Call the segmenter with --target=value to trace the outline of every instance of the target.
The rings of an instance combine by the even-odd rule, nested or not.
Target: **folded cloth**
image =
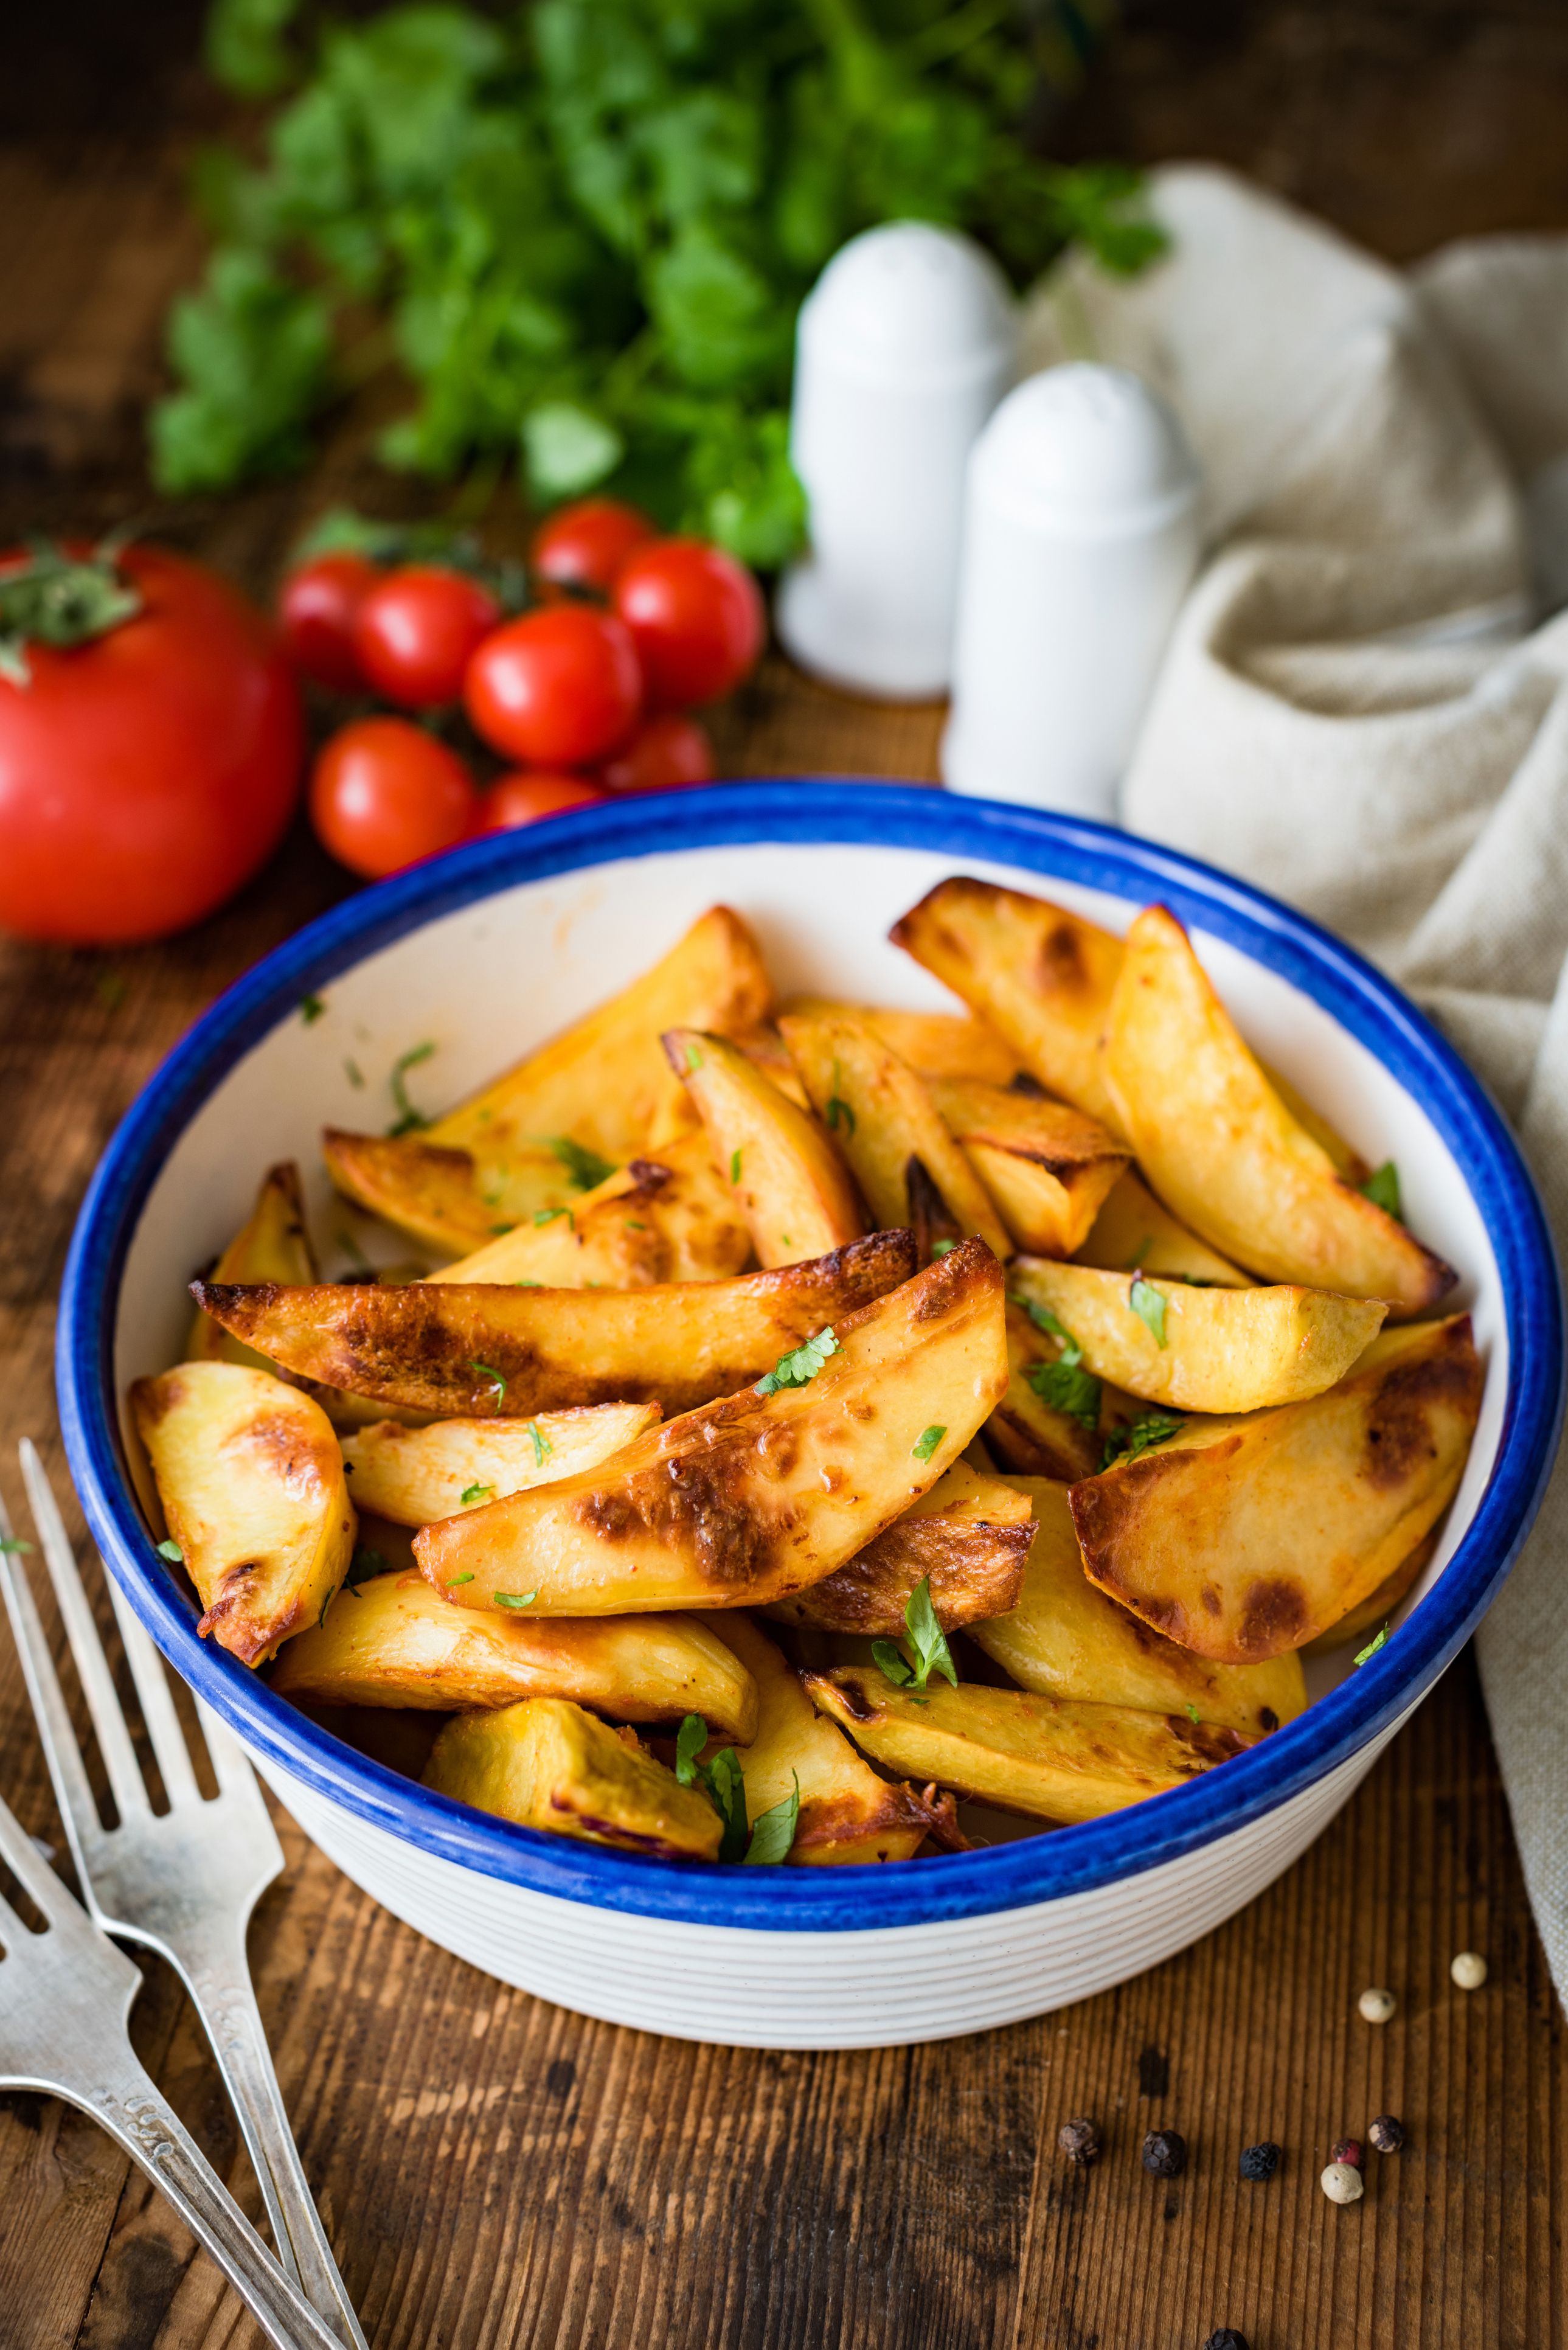
[[[1177,411],[1206,471],[1210,558],[1181,614],[1126,780],[1121,812],[1129,827],[1242,873],[1349,937],[1413,993],[1485,1078],[1516,1127],[1568,1257],[1568,237],[1491,237],[1449,247],[1406,276],[1260,190],[1216,169],[1184,165],[1157,174],[1152,201],[1172,240],[1168,258],[1129,284],[1069,263],[1030,299],[1025,344],[1033,365],[1084,356],[1129,367],[1162,391]],[[1479,1636],[1483,1686],[1532,1903],[1560,1997],[1568,2001],[1568,1473],[1560,1464],[1526,1552]]]

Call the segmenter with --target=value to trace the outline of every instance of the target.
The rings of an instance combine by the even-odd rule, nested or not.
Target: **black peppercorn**
[[[1376,2116],[1369,2126],[1367,2135],[1373,2147],[1382,2153],[1392,2153],[1400,2149],[1405,2142],[1405,2131],[1403,2122],[1390,2115]]]
[[[1233,2328],[1222,2327],[1214,2332],[1204,2344],[1204,2350],[1249,2350],[1249,2346],[1244,2337]]]
[[[1176,2178],[1185,2168],[1187,2154],[1186,2141],[1178,2132],[1162,2130],[1148,2133],[1143,2141],[1142,2162],[1147,2171],[1158,2178]]]
[[[1242,2150],[1240,2159],[1241,2176],[1246,2179],[1261,2182],[1272,2179],[1278,2166],[1281,2150],[1276,2143],[1266,2141],[1249,2146]]]
[[[1100,2142],[1096,2125],[1088,2118],[1077,2117],[1062,2124],[1057,2135],[1057,2144],[1062,2153],[1072,2162],[1080,2167],[1089,2167],[1097,2158],[1100,2151]]]

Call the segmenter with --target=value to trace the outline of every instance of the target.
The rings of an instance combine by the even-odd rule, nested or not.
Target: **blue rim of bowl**
[[[96,1171],[76,1226],[62,1287],[56,1367],[67,1453],[94,1537],[140,1619],[192,1688],[260,1754],[319,1796],[433,1856],[567,1900],[690,1923],[754,1929],[834,1931],[940,1922],[1079,1894],[1212,1844],[1321,1780],[1397,1720],[1435,1680],[1471,1632],[1508,1573],[1533,1518],[1554,1453],[1563,1403],[1563,1310],[1553,1247],[1534,1185],[1500,1116],[1468,1067],[1411,1003],[1361,957],[1285,905],[1199,862],[1097,823],[894,784],[784,778],[602,804],[474,842],[350,898],[280,946],[231,987],[175,1048],[128,1111]],[[1510,1380],[1496,1462],[1473,1519],[1434,1590],[1369,1662],[1258,1747],[1180,1788],[1104,1819],[971,1853],[870,1868],[751,1870],[652,1862],[525,1829],[432,1794],[360,1755],[296,1712],[223,1650],[196,1638],[194,1611],[156,1555],[123,1468],[111,1372],[114,1312],[122,1266],[144,1202],[174,1140],[216,1084],[262,1038],[348,967],[421,925],[514,885],[610,862],[691,848],[766,844],[912,847],[1102,889],[1137,904],[1154,899],[1281,974],[1366,1045],[1432,1118],[1476,1199],[1499,1263],[1510,1342]]]

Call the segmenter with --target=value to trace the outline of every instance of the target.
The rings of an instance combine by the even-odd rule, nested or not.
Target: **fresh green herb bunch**
[[[845,238],[884,219],[914,217],[963,227],[983,239],[1021,282],[1075,238],[1121,274],[1140,268],[1162,241],[1138,205],[1137,175],[1115,167],[1055,168],[1029,154],[1017,131],[1042,77],[1087,45],[1111,0],[548,0],[498,14],[429,0],[350,18],[302,0],[215,0],[206,37],[210,66],[237,95],[282,101],[265,126],[259,168],[227,149],[202,160],[196,191],[217,243],[202,289],[175,303],[168,342],[178,387],[151,414],[153,473],[166,491],[210,490],[301,465],[314,421],[333,395],[395,365],[416,394],[379,442],[386,462],[440,479],[520,463],[528,495],[541,504],[605,486],[765,567],[784,560],[802,541],[805,501],[787,458],[787,402],[795,313],[804,293]]]

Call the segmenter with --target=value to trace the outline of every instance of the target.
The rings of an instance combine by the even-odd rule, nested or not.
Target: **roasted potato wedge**
[[[930,1488],[957,1458],[1000,1393],[1005,1376],[1001,1269],[981,1243],[969,1242],[881,1300],[836,1322],[837,1346],[805,1384],[732,1395],[644,1435],[601,1469],[481,1507],[422,1530],[414,1544],[422,1573],[467,1607],[526,1603],[538,1614],[604,1615],[675,1607],[741,1607],[780,1598],[827,1576]]]
[[[1318,1656],[1336,1651],[1355,1643],[1361,1644],[1379,1632],[1423,1575],[1434,1554],[1442,1532],[1439,1524],[1427,1532],[1376,1591],[1303,1647],[1303,1656]]]
[[[905,1606],[919,1581],[928,1579],[933,1607],[944,1631],[992,1616],[1016,1606],[1033,1533],[1029,1499],[1001,1480],[980,1475],[961,1460],[915,1505],[832,1575],[764,1611],[780,1622],[845,1633],[897,1637],[906,1630]]]
[[[849,1667],[803,1675],[806,1693],[878,1764],[919,1781],[931,1781],[1001,1808],[1069,1825],[1093,1819],[1179,1784],[1241,1752],[1253,1742],[1230,1728],[1109,1704],[1083,1704],[1018,1690],[931,1681],[923,1695],[895,1686],[875,1669]]]
[[[834,1725],[815,1709],[797,1675],[774,1645],[744,1614],[723,1612],[701,1618],[711,1633],[729,1648],[757,1690],[760,1709],[753,1738],[738,1750],[750,1824],[778,1804],[787,1802],[798,1783],[800,1808],[788,1861],[798,1866],[855,1865],[910,1858],[934,1822],[936,1797],[880,1778]]]
[[[1022,1308],[1009,1304],[1004,1316],[1009,1373],[1005,1395],[983,1430],[986,1443],[1012,1470],[1023,1474],[1071,1480],[1093,1475],[1101,1464],[1103,1409],[1097,1405],[1091,1423],[1047,1404],[1030,1383],[1030,1373],[1054,1360],[1061,1351],[1058,1341],[1040,1332]]]
[[[663,1040],[669,1057],[702,1120],[712,1165],[728,1176],[732,1198],[762,1266],[771,1268],[821,1255],[861,1237],[867,1225],[855,1187],[826,1129],[815,1117],[792,1101],[741,1047],[719,1037],[686,1027],[667,1032]]]
[[[1300,1660],[1293,1651],[1255,1665],[1229,1666],[1203,1659],[1161,1635],[1099,1591],[1085,1576],[1064,1484],[1048,1480],[1012,1480],[1018,1497],[1032,1503],[1035,1524],[1019,1599],[1009,1613],[969,1625],[969,1636],[1023,1688],[1041,1695],[1197,1719],[1253,1736],[1270,1732],[1304,1711],[1306,1698]]]
[[[498,1711],[460,1714],[443,1728],[422,1775],[422,1783],[437,1792],[527,1826],[666,1859],[715,1859],[722,1834],[719,1815],[701,1791],[680,1785],[671,1771],[641,1750],[632,1732],[618,1733],[569,1700],[536,1697]]]
[[[815,1107],[846,1156],[874,1217],[885,1228],[909,1225],[915,1230],[924,1261],[938,1240],[977,1234],[1002,1260],[1012,1253],[1011,1240],[983,1186],[944,1124],[926,1083],[885,1043],[865,1017],[830,1005],[817,1007],[809,1003],[780,1018],[779,1025]]]
[[[544,1209],[472,1253],[429,1276],[437,1282],[618,1289],[728,1278],[738,1274],[751,1259],[751,1234],[712,1159],[706,1137],[700,1131],[670,1143],[657,1159],[637,1158],[577,1199],[575,1207]]]
[[[506,1183],[489,1179],[483,1192],[478,1166],[468,1151],[432,1144],[426,1136],[376,1137],[327,1128],[322,1136],[323,1157],[332,1182],[348,1199],[437,1251],[467,1255],[523,1218],[549,1211],[563,1211],[574,1198],[565,1166],[549,1149],[518,1149],[508,1168]]]
[[[1082,1350],[1086,1370],[1145,1400],[1210,1414],[1249,1412],[1319,1395],[1340,1379],[1377,1334],[1386,1311],[1380,1302],[1293,1286],[1209,1288],[1021,1256],[1009,1270],[1010,1294],[1052,1314]]]
[[[751,1028],[733,1030],[729,1038],[764,1076],[800,1109],[809,1112],[810,1103],[799,1074],[774,1021],[771,1020]]]
[[[226,1283],[263,1281],[283,1284],[313,1284],[319,1276],[304,1215],[298,1169],[291,1160],[273,1166],[263,1180],[252,1214],[213,1265],[211,1277]],[[194,1315],[187,1347],[187,1359],[228,1361],[267,1371],[272,1367],[266,1359],[226,1333],[198,1309]]]
[[[251,1666],[320,1617],[344,1577],[353,1550],[357,1519],[349,1501],[337,1440],[318,1404],[268,1372],[225,1363],[192,1361],[132,1385],[130,1400],[138,1432],[148,1454],[169,1529],[203,1605],[198,1629]]]
[[[1393,1218],[1342,1180],[1327,1152],[1291,1116],[1235,1029],[1174,915],[1153,906],[1134,921],[1111,1008],[1104,1066],[1121,1125],[1155,1191],[1205,1239],[1262,1278],[1387,1301],[1392,1319],[1407,1318],[1429,1307],[1455,1282],[1453,1272]]]
[[[915,1262],[910,1234],[884,1232],[822,1259],[723,1282],[646,1286],[626,1292],[423,1283],[395,1287],[346,1284],[292,1289],[192,1284],[198,1302],[222,1324],[295,1374],[389,1405],[447,1415],[532,1417],[544,1410],[617,1400],[662,1400],[666,1412],[686,1410],[769,1373],[782,1353],[908,1278]]]
[[[1085,1240],[1106,1197],[1127,1164],[1128,1154],[1098,1121],[1048,1097],[965,1079],[930,1079],[930,1093],[941,1116],[998,1209],[1015,1245],[1039,1255],[1069,1255]]]
[[[564,1698],[619,1721],[666,1722],[698,1711],[724,1737],[743,1742],[756,1733],[757,1690],[738,1657],[692,1617],[537,1620],[457,1608],[414,1572],[391,1572],[355,1585],[333,1605],[324,1621],[288,1642],[272,1672],[272,1685],[280,1694],[330,1704],[456,1711],[504,1707],[532,1697]]]
[[[1378,1588],[1449,1505],[1464,1466],[1480,1403],[1481,1374],[1468,1316],[1383,1331],[1337,1386],[1312,1399],[1247,1416],[1191,1420],[1169,1440],[1072,1486],[1069,1502],[1087,1574],[1096,1585],[1164,1634],[1218,1661],[1245,1665],[1306,1645]]]
[[[660,1420],[657,1403],[612,1403],[540,1414],[529,1419],[452,1419],[416,1428],[384,1420],[341,1438],[343,1460],[357,1508],[403,1526],[417,1527],[484,1502],[597,1467]]]
[[[878,1035],[917,1073],[926,1078],[970,1079],[1003,1087],[1011,1087],[1020,1075],[1030,1076],[1017,1053],[983,1020],[966,1014],[916,1013],[871,1007],[848,1006],[867,1019]]]
[[[1143,1272],[1212,1287],[1247,1288],[1251,1279],[1190,1232],[1155,1198],[1133,1169],[1124,1171],[1106,1197],[1084,1243],[1074,1253],[1078,1263],[1109,1271]]]

